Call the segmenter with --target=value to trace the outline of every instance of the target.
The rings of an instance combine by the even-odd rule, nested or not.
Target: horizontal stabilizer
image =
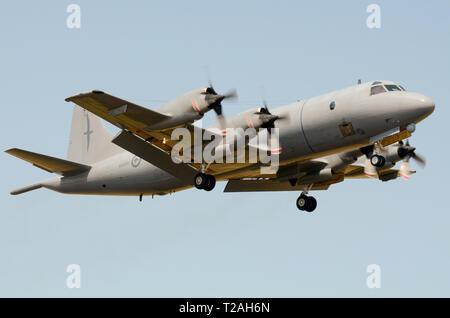
[[[83,172],[89,170],[90,166],[85,165],[66,160],[53,157],[20,149],[12,148],[4,152],[31,163],[35,166],[40,168],[49,172],[55,173],[63,175],[71,175]]]

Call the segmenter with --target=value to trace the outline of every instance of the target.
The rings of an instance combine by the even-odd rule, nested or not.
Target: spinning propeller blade
[[[399,141],[399,148],[398,153],[400,157],[404,157],[399,171],[399,176],[406,180],[408,180],[410,175],[411,174],[409,165],[409,161],[411,158],[415,160],[419,165],[422,168],[424,168],[426,163],[426,159],[422,156],[419,155],[415,153],[416,148],[411,146],[410,145],[408,138],[404,144],[403,141]]]
[[[220,128],[222,130],[226,129],[226,121],[223,115],[223,110],[222,101],[227,100],[237,100],[238,96],[237,95],[237,91],[234,89],[229,90],[226,94],[218,94],[214,88],[209,72],[209,68],[210,67],[206,66],[206,72],[207,74],[209,87],[206,90],[206,99],[209,104],[208,108],[214,110],[217,116]]]

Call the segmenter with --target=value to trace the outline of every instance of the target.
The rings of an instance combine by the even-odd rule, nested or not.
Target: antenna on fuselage
[[[357,83],[359,86],[362,82],[361,79],[358,79]]]

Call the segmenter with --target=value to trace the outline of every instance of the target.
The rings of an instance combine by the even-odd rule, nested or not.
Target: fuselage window
[[[385,85],[386,89],[390,91],[401,91],[401,88],[399,86],[395,85]]]
[[[370,95],[375,95],[377,94],[386,92],[386,90],[383,86],[379,85],[371,87],[371,90]]]
[[[334,110],[335,108],[335,101],[332,101],[329,106],[330,108],[330,110]]]

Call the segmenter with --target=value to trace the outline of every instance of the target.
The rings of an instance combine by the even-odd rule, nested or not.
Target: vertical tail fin
[[[87,164],[92,164],[105,159],[124,150],[111,142],[113,137],[103,125],[101,118],[87,111],[76,105],[74,106],[67,159],[78,163]]]

